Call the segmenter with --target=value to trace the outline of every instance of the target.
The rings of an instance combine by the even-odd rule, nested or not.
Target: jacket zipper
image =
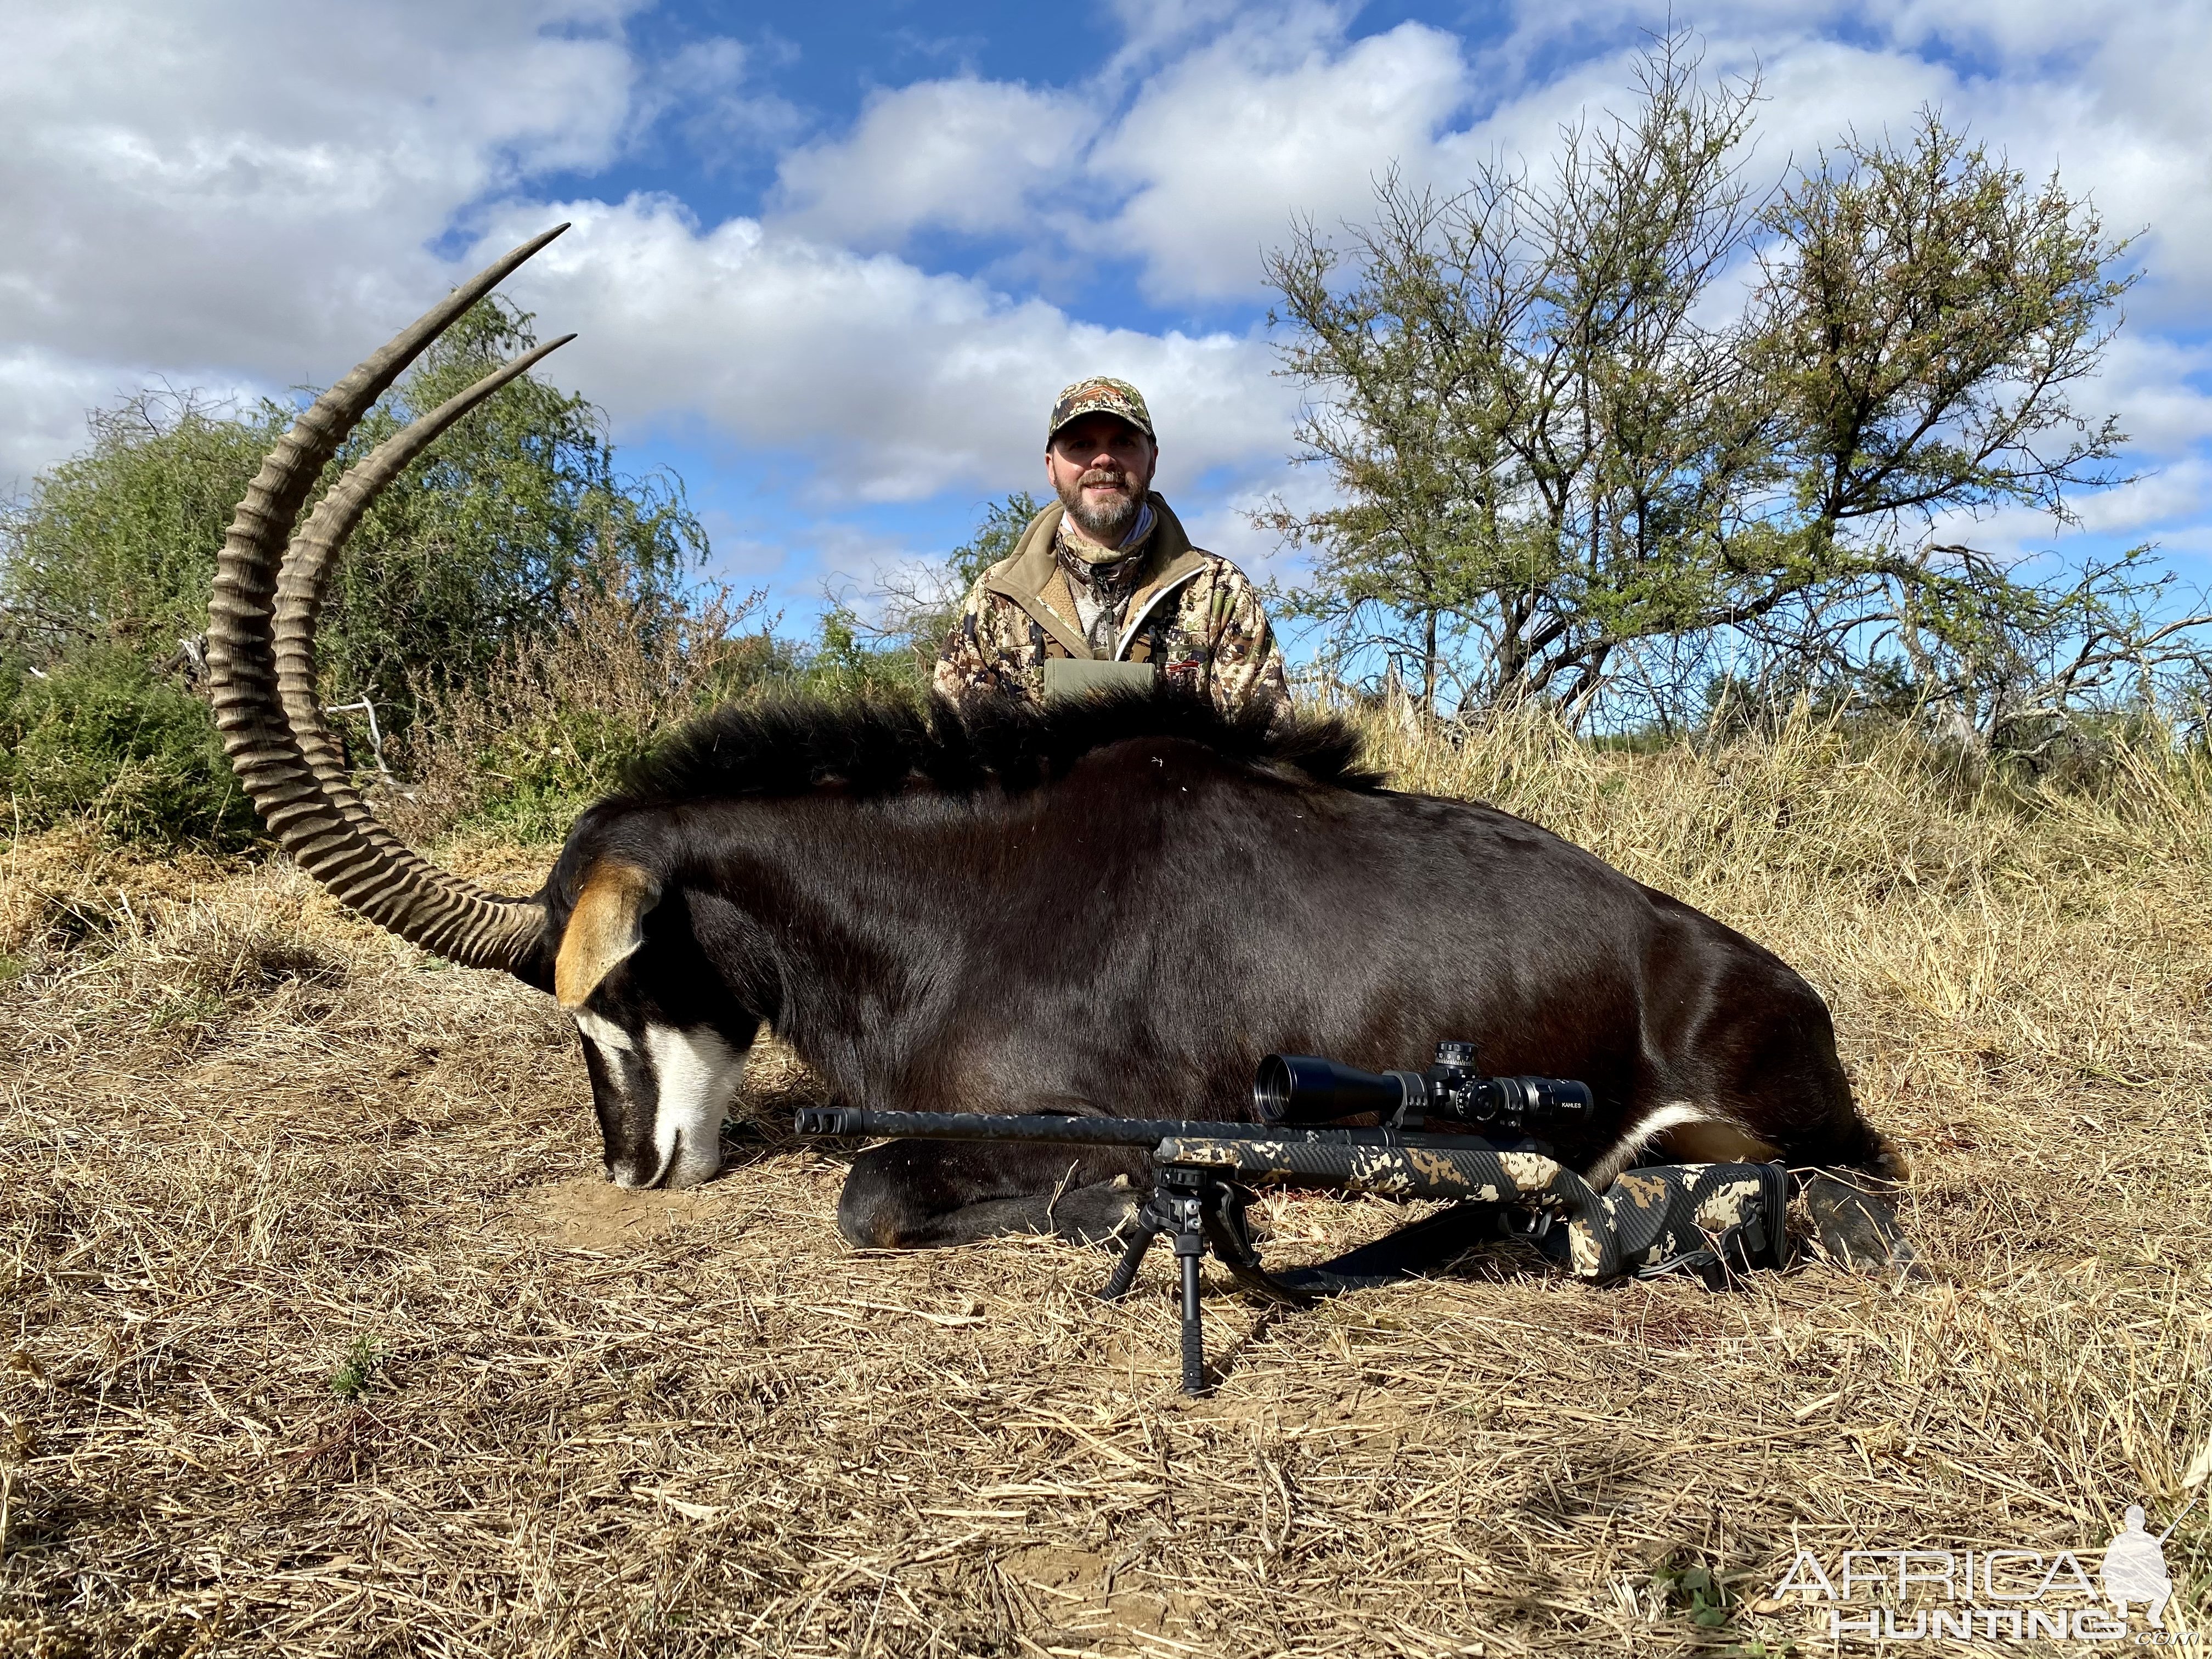
[[[1203,572],[1204,567],[1200,567],[1157,589],[1139,612],[1126,627],[1119,640],[1111,660],[1123,660],[1139,629],[1163,599],[1186,586]]]

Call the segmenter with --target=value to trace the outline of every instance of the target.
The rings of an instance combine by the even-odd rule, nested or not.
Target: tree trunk
[[[1421,707],[1424,726],[1433,726],[1436,720],[1435,699],[1438,663],[1437,652],[1437,612],[1433,608],[1424,614],[1424,672]]]

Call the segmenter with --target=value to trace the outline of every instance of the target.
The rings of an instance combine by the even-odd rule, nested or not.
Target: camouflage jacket
[[[1227,560],[1194,547],[1166,503],[1156,494],[1147,498],[1158,520],[1127,606],[1114,659],[1158,663],[1164,675],[1206,690],[1226,713],[1253,706],[1285,708],[1288,699],[1282,660],[1251,582]],[[970,592],[934,668],[933,687],[955,700],[986,692],[1011,692],[1041,701],[1043,663],[1048,658],[1098,659],[1086,641],[1067,584],[1052,550],[1064,509],[1055,501],[1032,520],[1010,557],[984,572]]]

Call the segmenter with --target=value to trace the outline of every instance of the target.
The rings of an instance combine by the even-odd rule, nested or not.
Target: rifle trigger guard
[[[1310,1307],[1313,1300],[1266,1272],[1250,1237],[1246,1216],[1250,1194],[1231,1182],[1216,1182],[1206,1215],[1208,1242],[1224,1270],[1244,1289],[1282,1306]]]
[[[1499,1218],[1499,1231],[1504,1236],[1539,1242],[1549,1234],[1557,1218],[1550,1210],[1540,1207],[1530,1211],[1504,1210]]]

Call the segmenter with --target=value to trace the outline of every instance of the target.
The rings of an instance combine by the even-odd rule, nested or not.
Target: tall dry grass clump
[[[1519,714],[1457,742],[1415,738],[1386,719],[1369,718],[1367,739],[1401,787],[1491,801],[1551,828],[1642,880],[1698,906],[1778,951],[1821,988],[1845,1021],[1879,1008],[1886,1023],[1905,1018],[1922,1041],[1960,1048],[1991,1064],[2013,1053],[2070,1071],[2138,1085],[2153,1073],[2125,1070],[2131,1037],[2147,1040],[2165,1016],[2202,1007],[2209,986],[2200,917],[2212,912],[2212,763],[2201,747],[2118,744],[2095,788],[2062,788],[1962,765],[1904,725],[1847,725],[1801,710],[1771,731],[1710,745],[1684,743],[1655,754],[1611,753],[1583,744],[1540,710]],[[2116,1007],[2088,1025],[2081,989],[2090,982],[2112,990]]]
[[[558,842],[578,812],[614,787],[624,766],[670,730],[723,701],[744,694],[781,668],[783,648],[758,622],[765,595],[709,586],[674,603],[611,569],[571,588],[562,605],[562,627],[549,637],[503,646],[483,682],[424,690],[426,714],[401,750],[398,769],[408,781],[377,790],[379,811],[404,838],[428,840],[465,823],[477,841],[502,839],[530,845]]]
[[[1824,991],[1863,1107],[1915,1159],[1905,1215],[1938,1279],[1901,1293],[1812,1257],[1723,1296],[1673,1280],[1593,1291],[1499,1245],[1436,1279],[1284,1316],[1209,1297],[1218,1393],[1194,1402],[1176,1393],[1175,1302],[1164,1273],[1111,1307],[1090,1298],[1107,1261],[1048,1239],[904,1255],[847,1250],[831,1222],[841,1161],[784,1132],[815,1085],[783,1049],[757,1048],[724,1178],[684,1194],[623,1194],[604,1183],[574,1036],[548,1001],[504,979],[449,969],[349,919],[285,866],[163,861],[61,836],[18,838],[0,863],[0,1654],[908,1655],[1808,1655],[1838,1651],[1820,1607],[1770,1593],[1800,1549],[1836,1569],[1844,1549],[2078,1551],[2089,1574],[2131,1502],[2164,1528],[2179,1631],[2212,1630],[2212,1535],[2203,1492],[2212,1434],[2212,786],[2200,757],[2123,750],[2098,788],[2069,793],[1966,776],[1907,737],[1796,720],[1768,734],[1646,755],[1601,753],[1530,717],[1444,745],[1377,722],[1370,736],[1401,787],[1481,796],[1538,821],[1776,949]],[[1276,1198],[1264,1205],[1275,1260],[1316,1260],[1399,1220],[1386,1206]],[[1900,1637],[1877,1644],[1899,1656],[2016,1651],[2011,1641]],[[477,842],[470,856],[526,871],[546,852]]]

